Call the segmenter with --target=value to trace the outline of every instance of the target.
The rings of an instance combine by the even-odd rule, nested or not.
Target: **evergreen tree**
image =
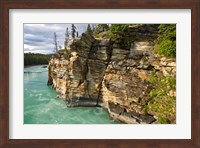
[[[63,49],[62,48],[61,44],[60,46],[59,44],[59,50]]]
[[[127,24],[112,24],[109,29],[109,36],[113,42],[117,44],[118,46],[122,48],[126,48],[129,49],[131,45],[131,41],[130,34],[129,25]]]
[[[78,38],[79,34],[77,30],[76,35],[77,39]]]
[[[86,33],[88,34],[92,34],[92,30],[90,24],[88,24],[87,27]]]
[[[92,24],[92,31],[94,32],[96,28],[96,24]]]
[[[56,53],[58,50],[58,46],[57,35],[55,31],[54,33],[54,41],[55,49]]]
[[[88,24],[86,32],[87,34],[92,35],[93,32],[92,31],[90,24]]]
[[[109,26],[106,24],[99,24],[98,26],[100,29],[101,27],[103,31],[105,31],[109,29]]]
[[[76,28],[74,24],[72,24],[72,28],[71,26],[72,30],[71,32],[72,38],[73,39],[75,39]]]
[[[97,34],[101,32],[103,32],[109,29],[109,28],[108,24],[98,24],[95,30],[95,34],[96,32]]]
[[[66,49],[68,44],[69,38],[69,31],[67,26],[65,33],[65,35],[64,48]]]

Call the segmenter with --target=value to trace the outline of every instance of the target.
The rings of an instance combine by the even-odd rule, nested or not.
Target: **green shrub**
[[[176,55],[176,41],[172,41],[167,39],[163,41],[159,44],[158,49],[158,53],[162,55],[164,55],[168,57],[175,57]]]
[[[158,51],[159,54],[169,57],[175,57],[176,55],[176,24],[161,24],[159,27],[159,32],[158,30],[159,35],[157,40],[156,43],[157,41],[156,47]]]
[[[174,121],[176,118],[176,96],[171,96],[167,94],[172,90],[173,91],[177,90],[176,89],[176,78],[171,76],[165,76],[157,77],[154,72],[154,74],[151,74],[153,75],[149,77],[148,82],[152,83],[155,87],[150,93],[149,96],[151,99],[150,103],[149,101],[146,108],[147,113],[148,112],[152,112],[155,113],[158,118],[158,122],[162,124],[170,123]]]
[[[109,29],[109,36],[111,40],[115,43],[121,48],[130,48],[131,44],[130,32],[129,25],[129,24],[112,24]]]
[[[108,24],[98,24],[97,27],[96,27],[94,32],[96,33],[94,34],[98,34],[102,32],[107,31],[109,28]]]

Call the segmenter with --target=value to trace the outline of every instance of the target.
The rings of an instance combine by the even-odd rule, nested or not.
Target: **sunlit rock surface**
[[[111,117],[125,123],[140,123],[147,124],[152,123],[156,120],[152,115],[145,113],[144,109],[149,100],[148,93],[154,88],[147,80],[152,69],[159,71],[164,75],[176,75],[176,62],[169,59],[159,58],[151,53],[150,49],[154,45],[152,40],[147,41],[149,37],[156,37],[155,31],[157,26],[143,26],[137,30],[132,31],[133,35],[139,35],[141,39],[134,42],[129,50],[125,49],[121,49],[112,44],[109,39],[105,39],[97,40],[91,36],[84,33],[80,39],[74,39],[70,44],[68,49],[61,51],[50,60],[49,65],[49,75],[48,84],[53,86],[56,90],[61,98],[69,101],[68,107],[91,106],[101,106],[108,109],[108,111]]]

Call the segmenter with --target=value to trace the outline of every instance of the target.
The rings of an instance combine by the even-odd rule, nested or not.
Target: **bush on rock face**
[[[150,96],[151,100],[146,107],[146,111],[149,113],[152,113],[158,117],[158,122],[162,124],[171,123],[175,123],[176,121],[176,77],[170,76],[163,76],[157,77],[155,73],[153,71],[152,74],[147,81],[151,83],[156,87],[149,93],[149,98]]]
[[[156,46],[159,54],[169,57],[175,57],[176,55],[176,24],[161,24],[159,27],[159,37],[158,37]]]
[[[100,33],[108,30],[109,29],[109,25],[107,24],[98,24],[96,28],[95,29],[95,34],[99,34]]]
[[[130,48],[131,44],[130,34],[129,25],[130,24],[112,24],[109,29],[109,36],[111,40],[115,43],[121,48],[128,48],[126,49]]]

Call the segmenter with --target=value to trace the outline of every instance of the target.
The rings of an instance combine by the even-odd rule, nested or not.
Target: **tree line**
[[[24,64],[25,66],[32,65],[39,65],[48,64],[50,59],[51,55],[47,55],[36,53],[25,53],[24,56]]]

